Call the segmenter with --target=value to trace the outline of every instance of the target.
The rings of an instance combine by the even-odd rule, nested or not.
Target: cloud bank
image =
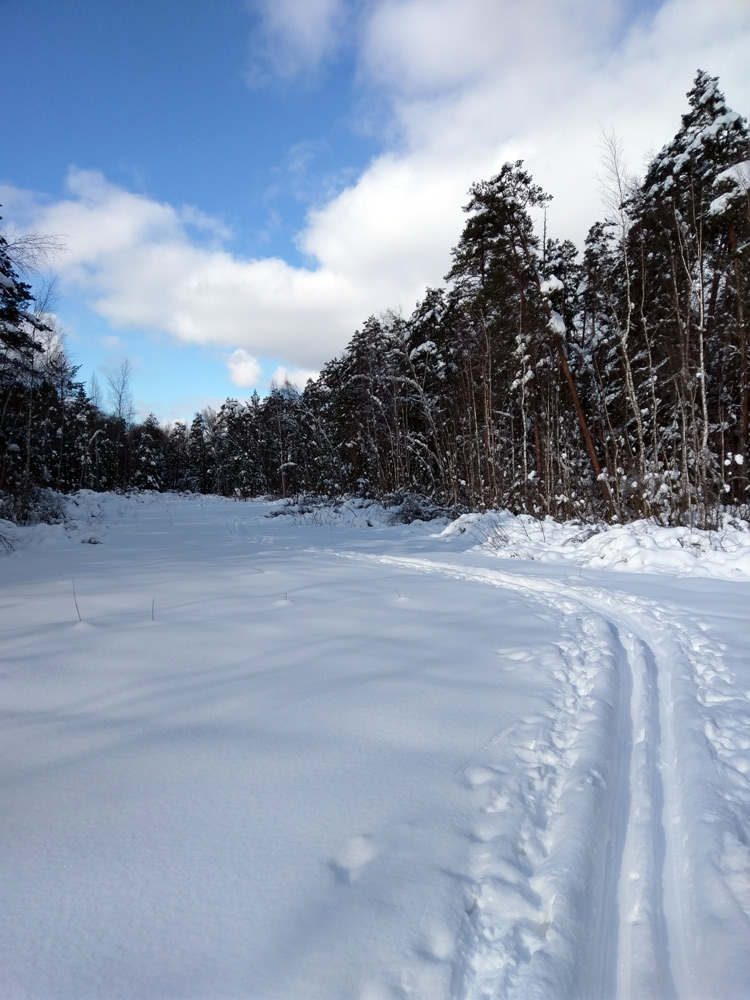
[[[631,6],[616,0],[375,0],[368,4],[330,0],[263,0],[254,58],[263,71],[287,78],[319,70],[343,43],[354,45],[360,98],[387,109],[383,151],[349,187],[309,212],[297,243],[311,264],[296,267],[278,258],[242,259],[228,252],[226,227],[196,209],[163,204],[119,187],[95,171],[71,169],[65,199],[48,205],[25,192],[4,190],[0,200],[24,213],[33,228],[64,235],[69,250],[58,266],[65,286],[81,290],[94,310],[115,329],[134,328],[164,332],[183,342],[216,345],[227,351],[229,375],[237,386],[251,386],[265,358],[305,374],[340,352],[369,314],[401,306],[408,314],[428,285],[440,284],[462,226],[461,208],[471,182],[495,174],[505,161],[522,157],[537,182],[554,196],[548,218],[549,232],[581,242],[590,224],[602,216],[597,175],[601,132],[615,128],[635,168],[675,133],[697,67],[719,76],[729,104],[742,113],[750,111],[750,79],[746,70],[750,41],[750,8],[744,0],[677,0]]]

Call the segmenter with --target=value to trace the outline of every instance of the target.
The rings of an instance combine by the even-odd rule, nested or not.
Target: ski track
[[[592,587],[560,584],[490,569],[465,567],[418,558],[367,555],[350,552],[342,556],[504,588],[541,602],[563,615],[559,651],[507,650],[503,655],[515,660],[546,659],[559,685],[558,698],[543,715],[524,718],[492,737],[456,772],[474,797],[476,817],[468,871],[471,882],[450,993],[458,1000],[612,1000],[739,1000],[747,995],[750,967],[750,693],[739,690],[702,625],[652,601]]]

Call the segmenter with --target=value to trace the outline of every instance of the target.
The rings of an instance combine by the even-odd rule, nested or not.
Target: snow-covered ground
[[[750,535],[739,526],[710,535],[637,526],[591,535],[583,529],[493,515],[454,522],[389,526],[379,508],[356,507],[272,516],[281,507],[200,497],[95,495],[79,494],[67,527],[6,528],[16,550],[0,559],[0,997],[10,1000],[249,998],[256,1000],[637,1000],[745,1000],[750,992]]]

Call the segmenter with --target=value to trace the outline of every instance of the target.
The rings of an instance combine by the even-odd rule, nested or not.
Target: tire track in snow
[[[559,584],[502,572],[419,559],[346,553],[348,557],[500,587],[542,602],[574,621],[560,641],[565,667],[558,679],[563,690],[555,724],[540,730],[540,742],[522,746],[523,726],[517,734],[525,764],[521,779],[490,772],[487,781],[517,796],[525,810],[512,827],[516,843],[491,842],[474,872],[474,895],[468,904],[469,919],[454,981],[454,996],[469,1000],[514,997],[562,997],[705,1000],[708,996],[737,1000],[745,995],[750,969],[750,775],[748,731],[747,693],[736,690],[719,654],[698,626],[651,601],[591,587]],[[531,780],[539,766],[548,768],[545,779]]]

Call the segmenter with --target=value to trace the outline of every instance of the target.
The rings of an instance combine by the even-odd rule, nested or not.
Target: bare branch
[[[54,276],[43,281],[40,288],[35,291],[34,300],[35,304],[34,313],[39,319],[47,321],[54,312],[59,298],[57,277]]]
[[[6,245],[5,249],[14,268],[23,273],[38,273],[51,258],[59,257],[66,249],[64,241],[59,235],[32,232],[23,234],[9,233],[5,234]]]
[[[598,175],[600,194],[604,207],[608,214],[608,221],[615,223],[622,237],[629,227],[625,205],[638,188],[638,179],[628,171],[624,158],[624,150],[622,141],[613,130],[607,133],[602,131],[600,144],[601,148],[600,162],[602,167],[602,173]]]

